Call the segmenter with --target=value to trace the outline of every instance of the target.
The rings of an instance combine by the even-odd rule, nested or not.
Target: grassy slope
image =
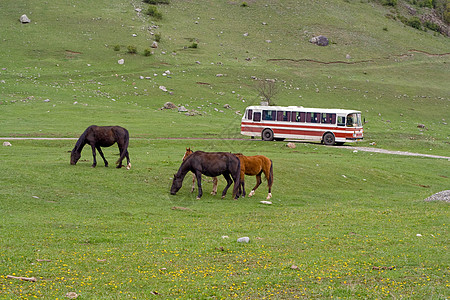
[[[234,112],[258,102],[251,77],[278,79],[283,87],[276,99],[277,104],[361,109],[367,122],[366,139],[387,147],[420,150],[434,148],[439,152],[448,145],[448,126],[442,124],[448,109],[449,90],[447,85],[449,56],[429,56],[408,50],[415,49],[434,54],[448,53],[450,39],[411,29],[384,16],[389,10],[368,3],[332,1],[326,3],[288,1],[254,2],[244,9],[236,2],[196,2],[174,1],[168,6],[160,6],[164,19],[157,23],[160,27],[151,31],[162,34],[162,41],[152,57],[143,57],[142,52],[153,42],[147,26],[154,24],[145,14],[138,15],[131,6],[146,8],[146,4],[137,1],[130,3],[99,1],[94,4],[82,1],[49,3],[44,1],[16,5],[11,1],[2,1],[1,24],[5,30],[0,53],[2,64],[1,76],[5,83],[1,83],[2,105],[6,117],[2,119],[1,136],[16,135],[76,136],[89,124],[120,124],[128,127],[134,136],[148,137],[221,135],[225,127],[231,136],[239,136],[239,116]],[[163,112],[158,110],[167,100],[202,111],[203,116],[190,118],[175,112]],[[329,47],[319,47],[308,43],[309,38],[320,33],[328,36],[332,43]],[[32,24],[22,25],[16,20],[23,13],[29,13]],[[305,59],[327,62],[342,61],[356,64],[323,64],[301,61]],[[125,53],[128,45],[136,45],[140,54],[132,55]],[[199,49],[182,49],[191,44],[191,39],[198,41]],[[416,127],[419,122],[425,124],[429,130],[421,133]],[[226,103],[231,104],[234,109],[218,113]],[[168,68],[172,72],[171,79],[161,75]],[[163,93],[159,87],[165,85],[173,94]],[[120,52],[113,51],[113,45],[122,45]],[[116,64],[119,58],[125,58],[125,65]],[[209,127],[211,120],[223,126]],[[138,76],[151,76],[151,80],[141,80]],[[220,73],[225,77],[214,77]]]

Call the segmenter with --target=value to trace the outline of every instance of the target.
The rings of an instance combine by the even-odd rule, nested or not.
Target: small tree
[[[274,96],[278,93],[278,87],[276,83],[276,80],[272,79],[262,79],[258,80],[256,85],[256,89],[259,94],[268,105],[273,105],[273,100]]]

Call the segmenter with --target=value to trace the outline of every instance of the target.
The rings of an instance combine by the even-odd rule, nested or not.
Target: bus
[[[356,110],[336,109],[306,108],[299,106],[249,106],[246,109],[241,122],[241,134],[253,138],[260,137],[265,141],[292,139],[315,141],[319,141],[326,145],[341,145],[347,142],[355,142],[363,139],[363,129],[361,117],[361,112]]]

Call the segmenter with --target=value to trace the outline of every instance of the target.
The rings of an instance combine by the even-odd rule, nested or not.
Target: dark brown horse
[[[178,171],[174,176],[170,192],[174,196],[182,186],[183,181],[187,173],[190,171],[196,175],[198,187],[198,194],[197,199],[202,198],[201,176],[202,174],[210,177],[216,177],[222,174],[228,183],[222,193],[222,198],[224,198],[228,189],[234,181],[233,196],[235,200],[239,197],[240,175],[240,161],[234,154],[223,152],[210,152],[196,151],[187,157],[182,163]]]
[[[248,196],[250,197],[254,195],[256,190],[262,182],[261,178],[261,174],[264,173],[266,178],[268,182],[268,195],[266,199],[268,200],[272,197],[271,190],[273,182],[273,164],[271,160],[265,156],[261,155],[251,156],[245,156],[239,152],[235,154],[239,159],[241,164],[240,183],[240,187],[242,187],[242,196],[245,197],[245,182],[244,175],[256,176],[256,184]]]
[[[213,177],[213,189],[211,193],[212,195],[216,195],[217,193],[218,180],[217,177]],[[187,157],[193,153],[193,152],[190,148],[186,148],[186,151],[184,155],[182,160],[185,161]],[[192,184],[191,193],[194,192],[195,188],[196,176],[197,175],[193,174]]]
[[[131,168],[128,150],[127,150],[129,143],[129,133],[125,128],[118,126],[100,126],[92,125],[87,128],[80,137],[77,142],[71,153],[71,157],[70,164],[75,165],[80,158],[83,147],[87,144],[91,145],[93,157],[93,163],[92,167],[96,167],[97,163],[96,158],[96,149],[97,149],[105,163],[106,168],[108,164],[100,147],[108,147],[117,142],[120,153],[120,157],[116,163],[118,168],[122,168],[122,161],[126,156],[127,162],[127,169]]]

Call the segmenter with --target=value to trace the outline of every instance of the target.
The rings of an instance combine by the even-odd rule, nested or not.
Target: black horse
[[[77,142],[71,153],[71,159],[70,161],[71,165],[75,165],[80,158],[83,147],[88,144],[92,147],[93,161],[92,167],[96,167],[97,162],[96,159],[96,148],[105,162],[105,167],[109,166],[100,147],[108,147],[117,142],[120,153],[120,157],[116,163],[118,168],[122,168],[122,161],[126,156],[127,160],[127,169],[131,168],[128,150],[127,150],[129,143],[129,133],[125,128],[118,126],[100,126],[92,125],[87,128],[80,137]]]
[[[174,196],[182,186],[183,179],[190,170],[197,177],[198,191],[197,199],[202,198],[201,175],[203,174],[210,177],[215,177],[221,175],[223,175],[227,182],[227,185],[223,191],[222,198],[224,198],[228,189],[234,181],[233,196],[236,200],[239,196],[240,174],[240,161],[234,154],[223,152],[210,152],[196,151],[187,157],[182,163],[178,171],[174,176],[172,186],[170,192]]]

